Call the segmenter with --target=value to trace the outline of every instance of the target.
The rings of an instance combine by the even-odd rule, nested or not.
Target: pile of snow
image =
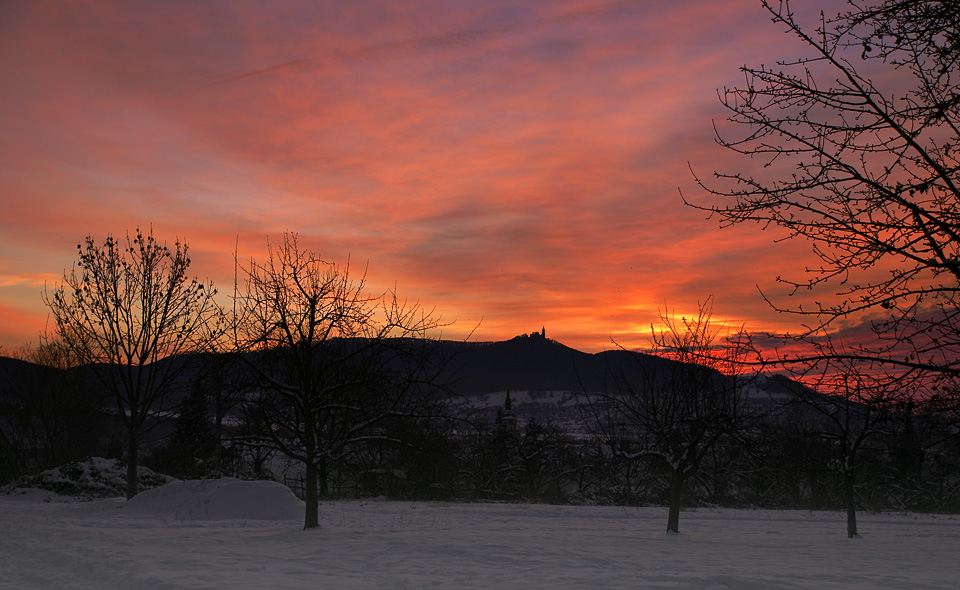
[[[51,491],[38,488],[28,487],[14,487],[10,486],[0,490],[0,495],[5,498],[27,502],[62,503],[72,503],[82,500],[74,496],[62,495]]]
[[[215,480],[174,480],[162,486],[141,493],[124,504],[125,510],[141,514],[152,514],[179,521],[221,520],[225,519],[260,520],[302,520],[304,515],[304,504],[285,485],[271,481],[243,481],[232,477]]]
[[[107,459],[100,457],[93,457],[81,461],[65,464],[53,469],[44,471],[37,475],[21,477],[14,485],[10,492],[15,494],[24,489],[44,490],[62,496],[68,496],[84,500],[122,496],[126,496],[126,466],[116,459]],[[158,474],[145,467],[138,467],[138,488],[141,492],[164,484],[173,479],[169,476]]]

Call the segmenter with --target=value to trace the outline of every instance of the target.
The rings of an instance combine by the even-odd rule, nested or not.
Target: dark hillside
[[[485,343],[462,343],[450,362],[450,367],[443,378],[453,392],[466,396],[506,391],[602,391],[606,389],[608,375],[613,374],[639,378],[642,372],[656,367],[662,370],[673,362],[655,356],[624,350],[613,350],[592,354],[579,351],[536,333],[529,335],[521,335],[506,341]]]
[[[444,378],[451,390],[460,395],[468,396],[508,390],[578,390],[579,371],[589,363],[590,355],[573,349],[537,334],[529,336],[523,335],[506,341],[486,343],[465,343],[459,347]]]

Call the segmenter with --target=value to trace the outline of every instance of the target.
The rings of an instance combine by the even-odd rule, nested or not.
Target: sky
[[[187,241],[194,275],[232,291],[234,255],[259,257],[287,231],[328,260],[367,268],[371,290],[393,289],[433,310],[447,324],[442,337],[499,340],[545,328],[547,336],[589,353],[619,345],[644,346],[663,306],[687,316],[712,295],[714,320],[765,332],[793,329],[794,319],[771,310],[757,289],[777,295],[776,277],[792,270],[797,277],[810,256],[804,243],[775,243],[778,234],[755,227],[721,228],[683,203],[680,195],[703,201],[690,169],[701,175],[758,166],[716,146],[713,125],[726,117],[716,92],[744,81],[738,68],[788,57],[798,49],[755,0],[647,0],[620,2],[593,0],[345,2],[176,1],[140,2],[90,0],[86,2],[4,2],[0,15],[0,256],[0,354],[36,340],[49,315],[41,297],[74,265],[79,241],[151,227],[161,241]]]

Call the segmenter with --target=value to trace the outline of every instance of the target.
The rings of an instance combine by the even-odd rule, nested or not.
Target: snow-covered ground
[[[860,515],[861,538],[847,539],[842,513],[702,509],[682,513],[680,535],[665,535],[665,508],[642,508],[358,501],[323,503],[320,529],[301,530],[302,504],[278,483],[225,481],[175,482],[142,494],[129,503],[118,499],[69,504],[48,492],[0,493],[0,589],[121,589],[371,589],[470,588],[563,589],[611,588],[691,590],[864,589],[956,589],[960,580],[960,517],[923,515]]]

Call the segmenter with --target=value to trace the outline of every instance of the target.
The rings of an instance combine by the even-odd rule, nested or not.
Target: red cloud
[[[496,339],[546,326],[552,337],[593,351],[607,345],[611,335],[626,343],[643,340],[659,305],[688,306],[713,294],[716,313],[772,330],[785,324],[760,301],[755,284],[769,281],[802,250],[771,246],[771,237],[755,231],[721,232],[681,203],[676,188],[693,189],[687,161],[708,172],[727,156],[712,146],[711,119],[722,116],[714,90],[737,81],[737,67],[746,61],[769,60],[781,49],[782,37],[750,0],[719,3],[497,3],[423,2],[417,5],[283,4],[222,2],[182,5],[99,2],[54,7],[30,2],[7,11],[0,25],[0,51],[13,58],[0,65],[4,79],[18,81],[0,97],[0,183],[5,210],[0,254],[12,273],[58,273],[69,267],[77,240],[154,224],[155,235],[191,243],[195,273],[227,287],[232,281],[232,254],[238,243],[241,257],[263,252],[267,237],[298,230],[304,243],[337,260],[370,261],[371,284],[380,289],[395,284],[457,323],[447,335],[463,336],[483,318],[475,338]],[[18,291],[16,307],[5,311],[28,325],[45,316],[38,294],[31,303]]]

